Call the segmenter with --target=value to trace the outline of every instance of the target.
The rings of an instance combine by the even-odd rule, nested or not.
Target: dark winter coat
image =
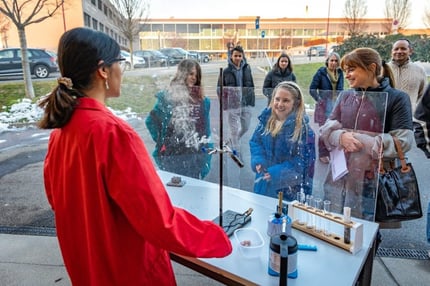
[[[333,107],[332,103],[337,99],[332,97],[337,95],[338,93],[333,94],[333,89],[331,81],[327,71],[327,67],[320,67],[317,71],[312,80],[309,90],[310,95],[318,102],[315,107],[314,118],[314,122],[321,124],[323,124],[330,114]],[[337,70],[338,75],[338,79],[336,87],[336,91],[342,91],[344,88],[344,79],[343,72],[339,67]]]
[[[294,73],[289,70],[285,69],[283,72],[282,70],[277,68],[278,69],[273,69],[267,73],[263,85],[263,94],[268,98],[269,102],[272,96],[273,90],[280,82],[287,81],[291,81],[296,82],[296,77]]]
[[[380,128],[376,130],[368,130],[371,128],[369,120],[369,110],[362,110],[356,124],[355,115],[359,113],[359,101],[357,100],[364,92],[370,100],[376,100],[370,95],[374,92],[385,92],[388,94],[386,106],[385,123],[383,130],[383,134],[398,129],[405,129],[412,130],[413,128],[411,119],[412,115],[410,99],[406,93],[400,90],[392,88],[389,84],[388,78],[385,78],[377,88],[368,88],[365,92],[359,89],[352,95],[349,91],[344,92],[339,98],[329,119],[333,120],[334,119],[340,122],[344,128],[380,132]],[[376,107],[383,108],[386,102],[374,103]],[[381,125],[384,118],[380,118]]]
[[[223,88],[223,109],[239,108],[241,106],[255,106],[255,98],[254,83],[253,79],[250,65],[245,62],[247,61],[242,61],[241,69],[242,75],[242,82],[241,84],[237,82],[236,71],[235,72],[236,67],[229,60],[229,65],[223,71],[222,80],[219,76],[218,80],[218,84],[217,93],[219,97],[221,95],[220,88],[222,82]],[[240,90],[236,89],[241,86]]]
[[[426,90],[421,100],[419,101],[415,111],[414,118],[414,133],[417,146],[419,148],[424,152],[427,158],[430,158],[430,136],[429,132],[430,128],[430,84]]]

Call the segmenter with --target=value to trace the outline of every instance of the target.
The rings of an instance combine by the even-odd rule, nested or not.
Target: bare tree
[[[133,45],[134,39],[139,36],[140,29],[140,25],[144,24],[147,22],[149,14],[149,6],[150,8],[149,0],[112,0],[112,2],[119,12],[121,16],[118,25],[121,31],[128,40],[129,48],[131,56],[131,65],[133,68]]]
[[[367,26],[362,19],[366,16],[367,12],[367,0],[346,0],[344,7],[344,11],[343,12],[347,22],[346,27],[348,31],[351,36],[355,36],[360,34],[364,31]]]
[[[55,14],[63,4],[65,0],[0,0],[0,12],[10,19],[12,23],[16,26],[18,32],[22,57],[23,76],[24,78],[26,96],[32,99],[35,97],[34,91],[31,79],[30,65],[29,64],[25,28],[30,25],[42,22],[48,18],[54,16]]]
[[[10,28],[10,20],[6,16],[1,13],[0,14],[0,36],[3,47],[4,48],[8,47],[8,32]]]
[[[392,24],[387,24],[387,31],[392,32],[393,26],[394,26],[398,29],[404,29],[408,24],[411,13],[411,0],[385,0],[385,18],[390,19]]]

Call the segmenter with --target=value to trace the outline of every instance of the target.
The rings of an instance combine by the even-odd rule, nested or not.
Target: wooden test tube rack
[[[354,254],[361,250],[363,242],[363,224],[351,221],[349,222],[345,222],[342,215],[330,213],[325,213],[321,210],[316,209],[294,201],[288,206],[288,215],[292,220],[292,227],[304,232],[350,252]],[[300,224],[297,218],[295,208],[306,214],[309,213],[315,216],[319,216],[326,220],[343,226],[343,229],[348,226],[351,231],[350,238],[351,236],[350,243],[345,243],[344,240],[343,234],[335,233],[330,233],[330,235],[326,235],[323,230],[316,231],[316,227],[308,227],[306,223],[307,222]],[[333,230],[333,227],[329,228]]]

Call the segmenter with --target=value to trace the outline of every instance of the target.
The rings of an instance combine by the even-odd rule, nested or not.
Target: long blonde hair
[[[303,95],[301,91],[299,86],[294,82],[290,81],[283,81],[276,86],[273,91],[271,101],[269,106],[272,108],[272,111],[266,126],[266,132],[270,133],[274,137],[280,132],[282,128],[282,124],[277,124],[278,119],[276,115],[273,110],[273,106],[274,100],[276,94],[279,89],[284,89],[291,93],[294,97],[294,104],[293,108],[292,113],[296,113],[295,123],[295,127],[293,135],[292,140],[295,141],[301,140],[302,127],[302,123],[304,118],[305,110],[304,106]]]

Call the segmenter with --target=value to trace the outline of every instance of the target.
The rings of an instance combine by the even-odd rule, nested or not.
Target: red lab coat
[[[173,206],[158,175],[139,135],[126,123],[114,115],[102,104],[91,98],[81,98],[69,123],[63,128],[54,130],[51,135],[44,167],[44,177],[47,197],[55,213],[57,235],[66,268],[74,285],[172,285],[176,284],[168,252],[194,257],[223,257],[231,253],[232,249],[230,241],[219,226],[209,221],[201,221],[187,211]]]

